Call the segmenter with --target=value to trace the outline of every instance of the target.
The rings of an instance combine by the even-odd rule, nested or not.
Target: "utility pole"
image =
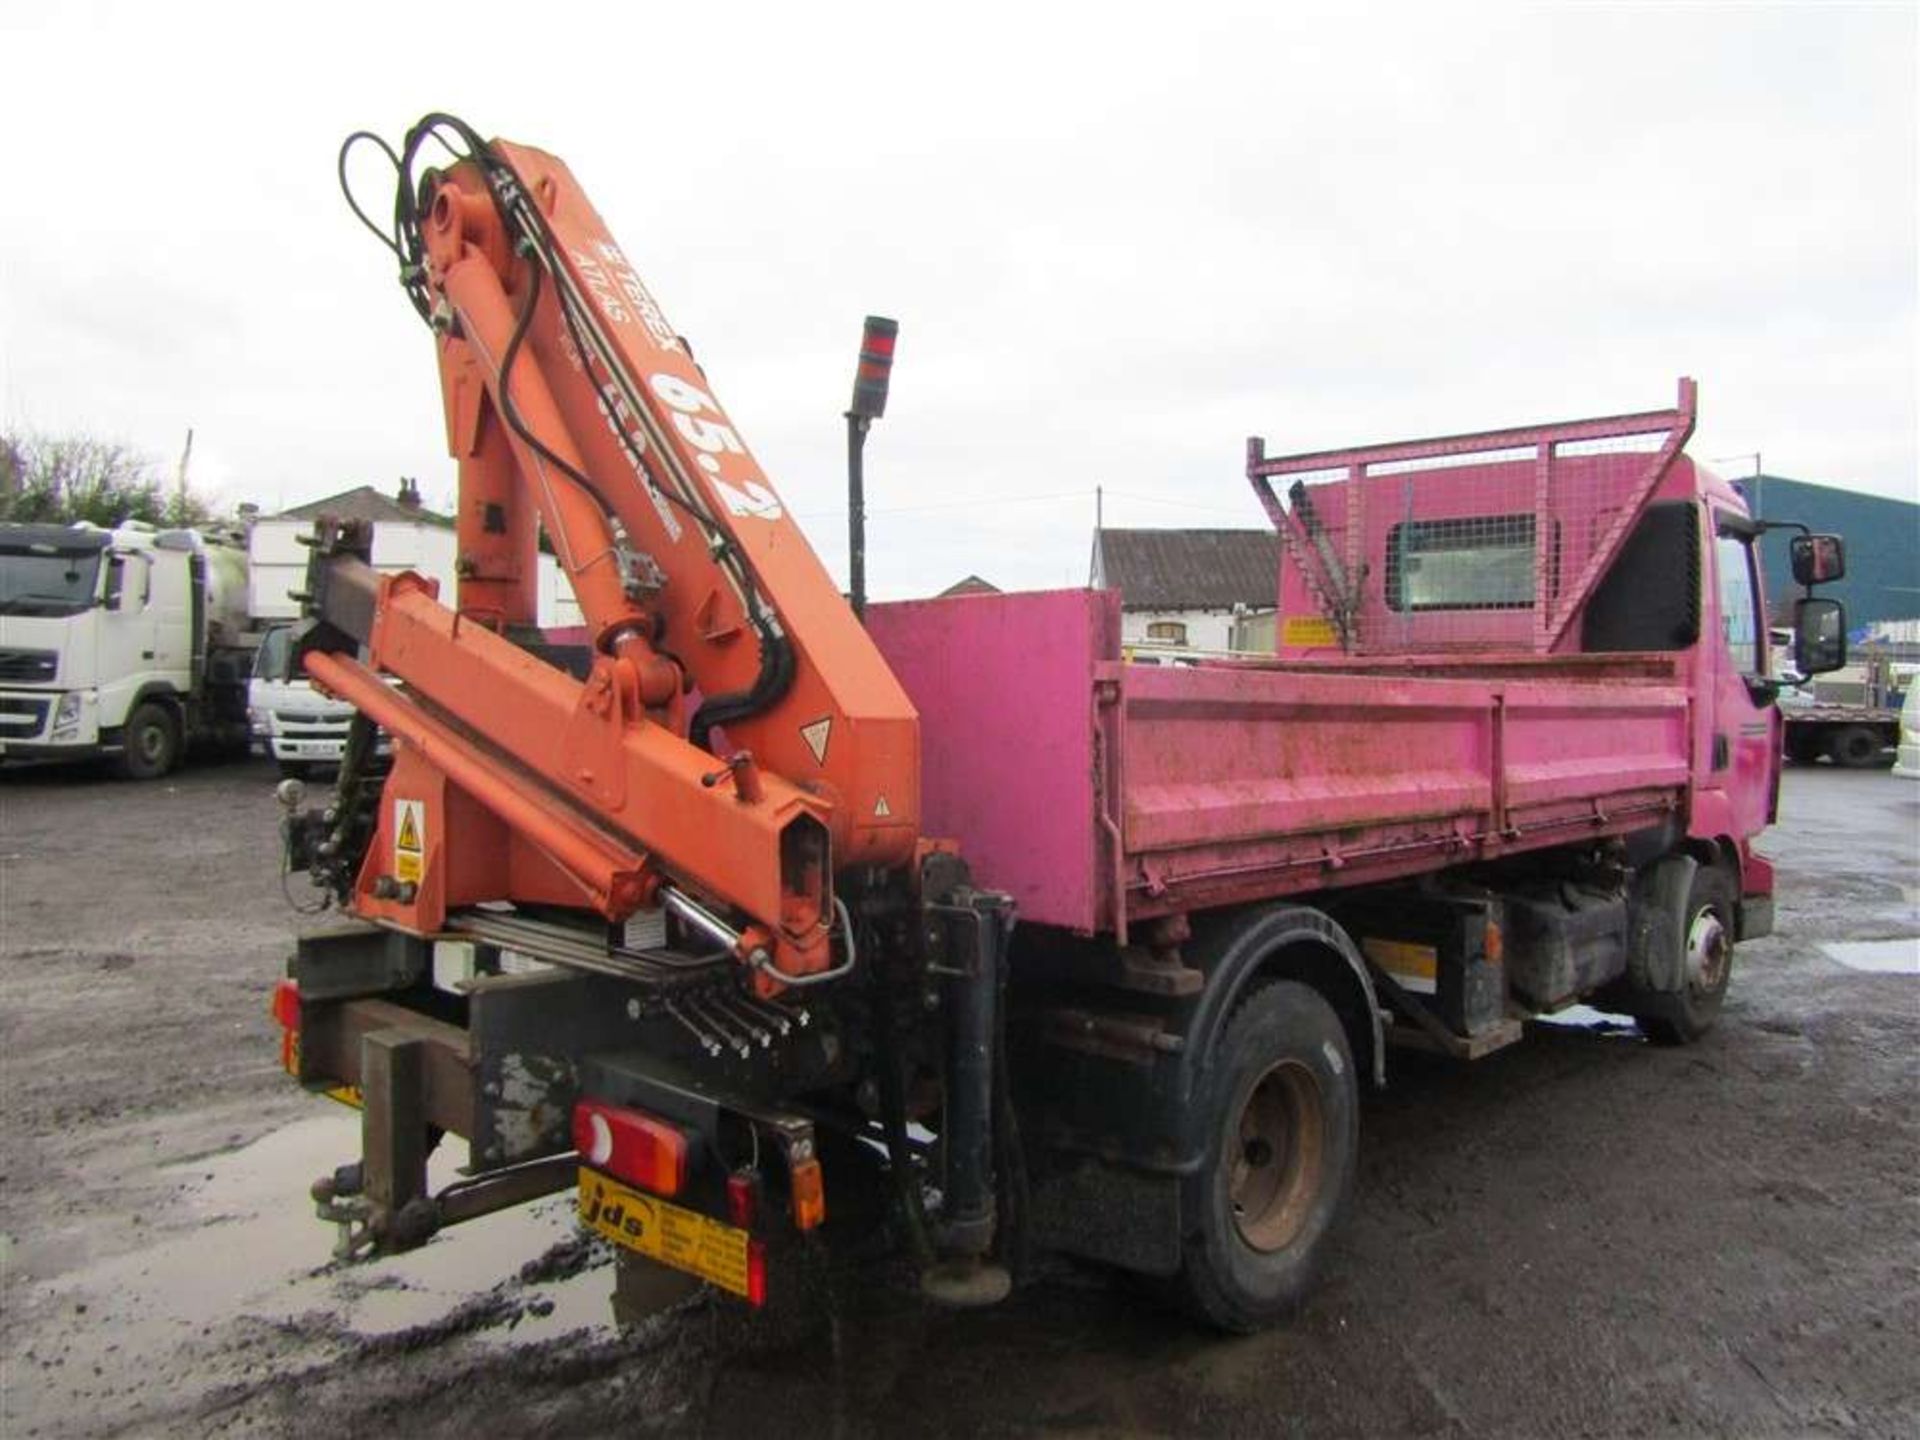
[[[191,426],[187,429],[184,447],[179,460],[176,475],[175,524],[185,525],[188,517],[187,500],[187,479],[193,443],[194,431]]]

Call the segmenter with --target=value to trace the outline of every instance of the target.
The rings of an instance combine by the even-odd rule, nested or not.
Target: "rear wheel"
[[[1829,743],[1829,752],[1836,765],[1848,768],[1870,768],[1880,763],[1884,747],[1880,735],[1870,727],[1862,725],[1845,726],[1833,734]]]
[[[1715,1025],[1730,981],[1735,935],[1735,886],[1726,871],[1708,864],[1696,868],[1687,896],[1684,923],[1680,929],[1684,986],[1678,992],[1641,998],[1638,1020],[1642,1032],[1657,1045],[1679,1045],[1694,1042]]]
[[[129,716],[123,731],[123,748],[119,762],[120,771],[127,778],[137,780],[157,779],[169,773],[178,761],[181,742],[179,722],[170,707],[149,700],[137,706]]]
[[[1178,1284],[1181,1301],[1201,1320],[1228,1331],[1249,1332],[1284,1316],[1310,1292],[1350,1187],[1358,1144],[1358,1088],[1344,1027],[1326,999],[1307,985],[1288,981],[1265,985],[1241,1003],[1226,1026],[1188,1117],[1205,1138],[1205,1162],[1187,1183],[1183,1208],[1190,1230]]]

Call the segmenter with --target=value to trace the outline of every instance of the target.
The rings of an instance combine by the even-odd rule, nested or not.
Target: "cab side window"
[[[1716,539],[1719,603],[1722,636],[1740,673],[1762,676],[1766,671],[1755,571],[1750,543],[1745,537],[1722,533]]]

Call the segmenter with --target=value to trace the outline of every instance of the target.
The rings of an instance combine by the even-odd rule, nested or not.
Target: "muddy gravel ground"
[[[356,1151],[353,1114],[293,1090],[279,1073],[267,1000],[295,922],[280,898],[270,771],[246,765],[198,768],[143,788],[83,774],[0,774],[0,1433],[6,1436],[751,1433],[1483,1435],[1920,1434],[1920,786],[1878,772],[1792,771],[1770,849],[1781,865],[1779,934],[1742,947],[1723,1024],[1696,1048],[1660,1051],[1588,1014],[1472,1068],[1401,1062],[1367,1108],[1357,1197],[1326,1283],[1293,1324],[1246,1340],[1199,1334],[1118,1278],[1062,1264],[993,1312],[931,1312],[881,1275],[841,1279],[828,1326],[795,1348],[771,1349],[718,1304],[693,1300],[622,1335],[608,1325],[609,1259],[576,1239],[563,1198],[454,1230],[412,1255],[342,1270],[303,1197],[309,1180]]]

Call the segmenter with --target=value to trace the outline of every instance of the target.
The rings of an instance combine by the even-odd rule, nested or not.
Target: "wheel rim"
[[[163,755],[166,743],[163,727],[157,724],[149,724],[140,729],[137,736],[139,753],[142,759],[148,763],[156,763]]]
[[[1716,912],[1709,908],[1703,908],[1694,917],[1688,933],[1686,960],[1689,984],[1696,993],[1711,994],[1725,983],[1730,963],[1731,941],[1725,926]]]
[[[1282,1061],[1265,1072],[1249,1093],[1229,1139],[1234,1146],[1229,1174],[1229,1198],[1238,1235],[1252,1248],[1266,1253],[1282,1249],[1299,1236],[1320,1188],[1325,1161],[1325,1104],[1317,1078],[1308,1067],[1297,1061]]]

